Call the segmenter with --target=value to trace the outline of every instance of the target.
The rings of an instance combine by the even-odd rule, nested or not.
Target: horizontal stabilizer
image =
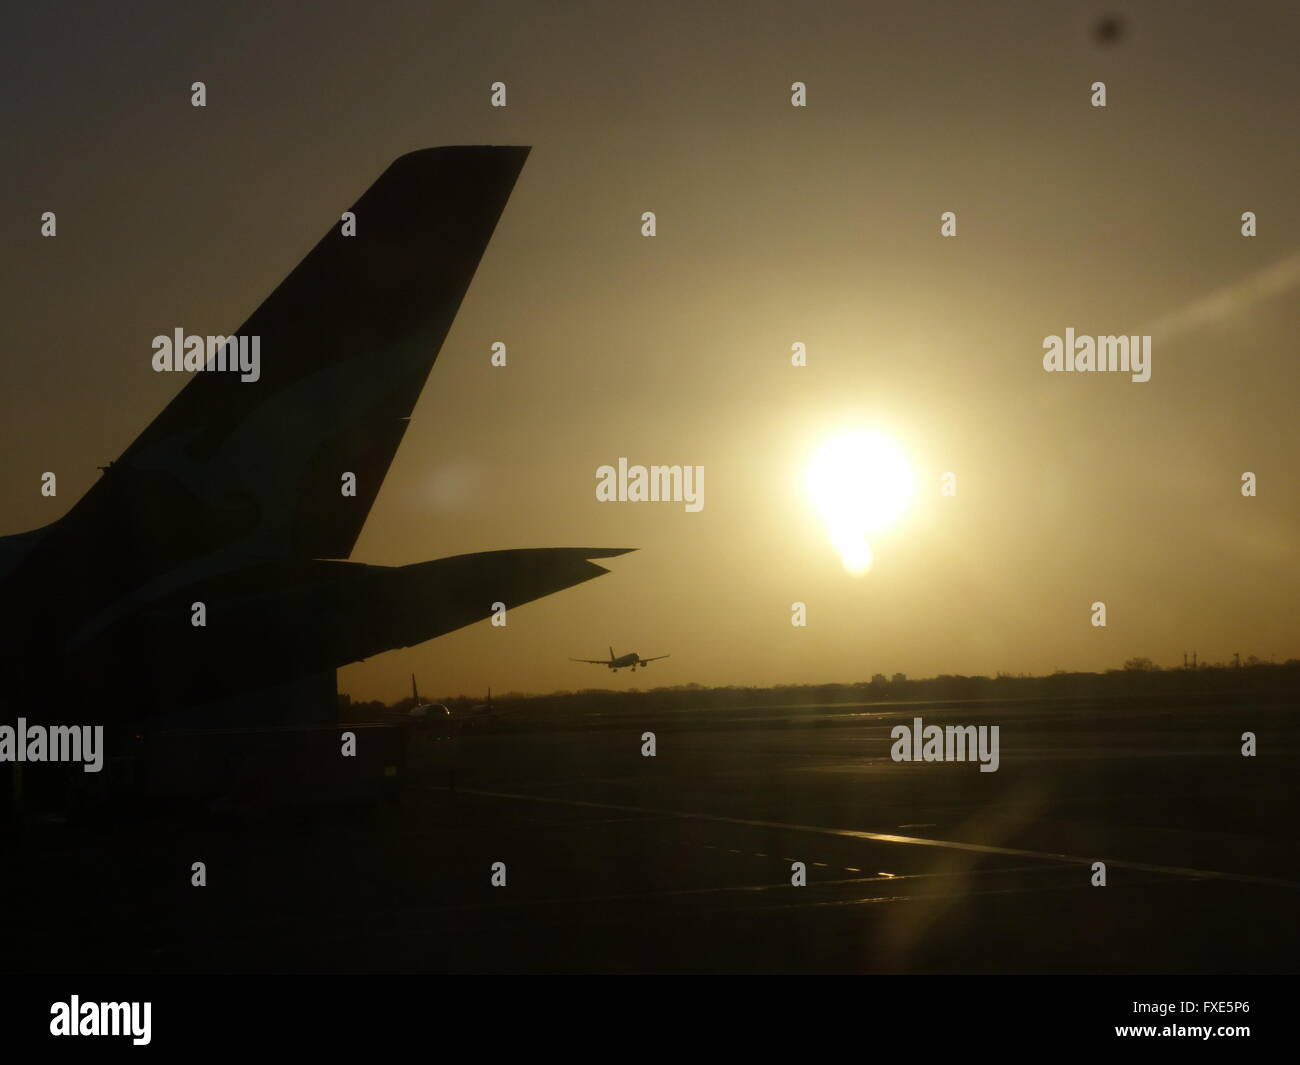
[[[334,669],[395,648],[414,645],[493,616],[497,602],[509,610],[609,572],[591,560],[615,557],[631,549],[543,548],[476,553],[397,567],[330,561],[265,565],[223,576],[156,603],[80,647],[76,663],[84,675],[69,679],[71,687],[92,686],[97,690],[129,692],[134,705],[118,714],[107,701],[98,703],[110,717],[128,718],[221,700]],[[192,630],[186,623],[192,598],[219,605],[203,630]],[[141,690],[141,677],[148,677],[149,690]]]

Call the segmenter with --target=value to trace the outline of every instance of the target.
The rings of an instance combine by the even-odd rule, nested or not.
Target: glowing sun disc
[[[904,513],[913,493],[914,477],[906,456],[894,441],[876,432],[857,430],[843,433],[831,439],[819,449],[809,466],[806,483],[811,500],[827,524],[832,542],[849,573],[865,573],[870,567],[873,559],[867,536],[897,523]]]

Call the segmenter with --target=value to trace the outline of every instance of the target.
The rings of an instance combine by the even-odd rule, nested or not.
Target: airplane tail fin
[[[408,420],[528,154],[524,147],[453,147],[418,150],[398,158],[353,205],[355,236],[334,220],[322,239],[234,334],[258,342],[261,360],[255,381],[231,370],[196,373],[63,521],[73,557],[88,542],[102,542],[115,567],[151,571],[176,566],[196,555],[235,545],[259,557],[344,559],[350,554],[407,426]]]
[[[412,681],[412,689],[413,697],[416,707],[420,704],[415,674],[413,672],[411,677]]]
[[[609,647],[610,660],[612,663],[615,659],[615,655],[612,646]]]

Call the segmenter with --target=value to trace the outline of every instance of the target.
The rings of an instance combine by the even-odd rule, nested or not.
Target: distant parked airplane
[[[419,695],[415,675],[412,673],[412,689],[414,704],[408,712],[409,717],[415,719],[426,719],[432,721],[442,721],[451,717],[451,711],[443,704],[424,702]]]
[[[639,666],[647,666],[650,662],[670,657],[669,655],[659,656],[648,659],[643,659],[635,652],[616,657],[611,646],[609,660],[599,660],[571,659],[571,661],[603,665],[616,672],[621,668],[628,667],[633,671]]]

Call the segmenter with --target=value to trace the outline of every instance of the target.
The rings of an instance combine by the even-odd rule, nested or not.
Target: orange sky
[[[426,694],[630,685],[852,681],[895,670],[914,675],[1109,668],[1136,654],[1170,665],[1194,649],[1205,659],[1300,654],[1297,360],[1296,11],[1283,4],[1238,3],[1219,13],[1130,4],[1128,34],[1109,49],[1093,43],[1088,9],[952,3],[881,9],[861,4],[651,5],[640,14],[604,5],[383,9],[322,3],[307,23],[255,4],[212,23],[162,5],[88,12],[71,27],[49,12],[24,12],[13,24],[0,109],[12,160],[2,173],[6,461],[0,465],[0,534],[23,531],[61,515],[182,384],[149,368],[150,338],[177,325],[201,334],[233,330],[393,157],[419,147],[459,143],[532,144],[533,152],[436,366],[353,558],[388,565],[500,547],[635,546],[604,578],[514,611],[505,630],[486,623],[342,670],[339,687],[358,697],[399,698],[415,671]],[[846,574],[802,488],[808,460],[827,435],[856,424],[886,429],[910,457],[919,489],[907,516],[877,542],[870,574]],[[1154,335],[1152,379],[1043,373],[1042,340],[1065,331]],[[597,503],[594,470],[618,460],[705,466],[706,506]],[[673,657],[634,677],[567,662],[610,646]],[[42,241],[36,219],[57,209],[60,237]],[[209,108],[189,107],[188,85],[206,77]],[[39,497],[43,470],[60,471],[59,498]],[[508,83],[508,108],[487,106],[493,80]],[[809,107],[789,106],[791,81],[808,83]],[[958,237],[940,238],[939,215],[958,212]],[[1089,85],[1107,82],[1108,107],[1089,107]],[[509,366],[488,365],[494,340],[508,343]],[[1107,628],[1089,625],[1092,601],[1108,603]],[[1259,236],[1239,235],[1243,210],[1257,212]],[[957,497],[938,495],[943,471],[958,474]],[[1257,499],[1238,492],[1245,470],[1259,475]],[[790,626],[793,601],[808,604],[808,627]],[[807,344],[808,367],[790,367],[792,342]],[[657,212],[658,236],[639,235],[645,210]]]

